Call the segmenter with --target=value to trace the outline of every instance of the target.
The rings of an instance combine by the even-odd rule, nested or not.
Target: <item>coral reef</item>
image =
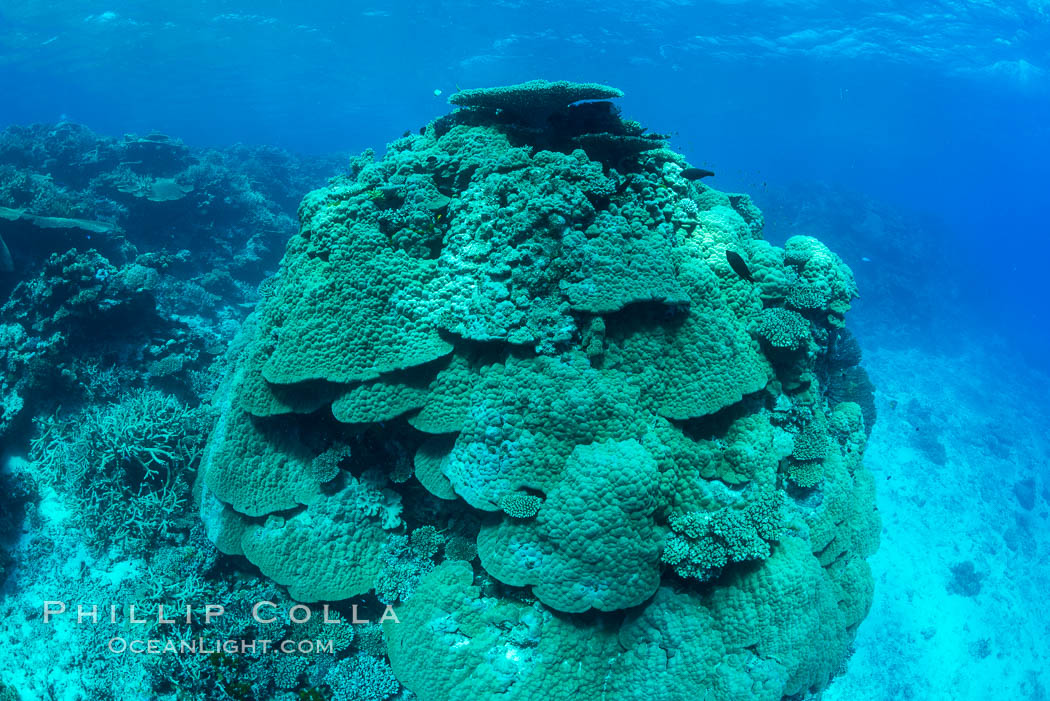
[[[72,510],[72,522],[88,535],[89,542],[126,549],[138,555],[174,539],[178,530],[188,532],[193,523],[190,490],[206,434],[212,424],[205,410],[188,408],[175,398],[153,390],[132,390],[123,395],[117,403],[89,407],[65,416],[60,414],[39,420],[39,430],[29,453],[38,479],[58,491]]]
[[[199,396],[212,380],[206,369],[220,356],[257,294],[258,283],[275,267],[285,241],[295,232],[295,209],[302,193],[343,168],[333,159],[299,159],[272,148],[193,149],[161,135],[115,139],[98,136],[81,126],[67,123],[7,128],[0,137],[0,255],[0,296],[0,435],[13,446],[27,441],[31,418],[82,403],[117,400],[120,389],[151,386],[186,397]]]
[[[848,329],[840,329],[829,339],[830,346],[826,355],[825,373],[822,382],[826,389],[827,399],[832,406],[844,402],[852,402],[860,406],[864,422],[865,433],[869,438],[877,417],[875,401],[875,388],[866,370],[861,366],[862,354],[858,341]]]
[[[0,584],[2,584],[13,561],[9,548],[19,541],[26,516],[34,509],[39,499],[35,480],[31,476],[24,473],[13,473],[0,471]]]
[[[697,512],[671,515],[669,524],[672,534],[665,546],[662,556],[663,561],[671,565],[680,576],[705,581],[717,576],[729,563],[766,559],[770,554],[770,543],[779,540],[783,526],[781,511],[784,499],[780,492],[771,492],[767,497],[754,499],[743,509],[725,508],[715,513]]]
[[[778,699],[820,692],[842,668],[871,601],[872,581],[866,560],[879,542],[873,479],[862,463],[866,428],[857,392],[829,393],[829,356],[857,290],[849,267],[814,237],[792,236],[781,250],[761,240],[762,215],[745,195],[726,195],[682,174],[686,161],[612,106],[613,87],[538,82],[459,94],[450,100],[463,108],[391,144],[386,155],[307,195],[299,209],[301,227],[235,347],[218,420],[202,459],[202,518],[220,551],[245,556],[300,601],[398,599],[401,622],[384,623],[391,673],[422,701],[451,698]],[[739,276],[724,253],[730,248],[745,260],[752,280]],[[374,668],[375,694],[395,693]],[[339,664],[352,676],[363,666],[349,657]],[[462,542],[476,540],[478,559]]]
[[[0,474],[0,578],[6,579],[0,638],[10,653],[0,665],[4,693],[25,698],[169,699],[294,698],[305,688],[322,689],[326,669],[352,653],[349,632],[335,651],[310,657],[146,656],[114,657],[104,646],[112,636],[130,634],[125,624],[39,626],[39,600],[134,602],[142,608],[218,602],[238,611],[254,600],[274,601],[283,612],[292,605],[283,590],[220,559],[198,520],[195,484],[203,443],[216,417],[208,405],[226,366],[224,351],[258,294],[258,285],[295,229],[295,210],[303,193],[345,167],[335,159],[301,159],[272,148],[194,149],[160,135],[109,140],[71,123],[10,128],[0,134],[0,256],[0,441],[10,462]],[[253,626],[245,610],[227,625],[144,626],[135,636],[190,640],[197,635],[298,640],[297,625]],[[30,645],[24,632],[34,625],[38,631]],[[369,655],[386,654],[372,642]],[[321,460],[318,470],[334,469]]]
[[[761,204],[770,223],[765,234],[770,241],[783,241],[798,231],[809,232],[830,247],[852,266],[863,289],[865,300],[895,300],[892,305],[869,303],[856,319],[865,326],[856,328],[867,338],[876,335],[902,345],[911,345],[915,333],[930,338],[953,338],[952,330],[967,314],[968,305],[962,301],[969,286],[958,271],[964,269],[963,247],[941,245],[953,235],[933,212],[923,207],[907,208],[896,202],[890,205],[862,192],[847,190],[832,180],[780,183],[761,183]]]

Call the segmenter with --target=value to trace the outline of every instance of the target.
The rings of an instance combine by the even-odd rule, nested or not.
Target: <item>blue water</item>
[[[449,111],[448,96],[460,89],[544,79],[602,82],[623,89],[622,114],[662,133],[695,165],[716,171],[711,184],[723,191],[749,193],[766,215],[766,237],[780,246],[793,233],[817,234],[853,268],[862,294],[849,319],[865,347],[881,414],[866,461],[876,475],[884,521],[883,549],[875,559],[877,604],[859,639],[857,661],[837,698],[985,698],[958,673],[937,689],[929,670],[976,663],[985,675],[1002,674],[1008,698],[1046,698],[1037,653],[1010,662],[1009,644],[1038,646],[1050,638],[1041,581],[1046,572],[1050,445],[1046,374],[1050,371],[1050,320],[1046,303],[1050,256],[1050,0],[902,2],[898,1],[741,0],[569,1],[314,2],[185,0],[172,3],[0,0],[0,126],[73,121],[108,136],[159,131],[198,147],[248,143],[319,155],[375,149]],[[938,620],[965,621],[977,615],[944,592],[950,566],[972,558],[987,579],[983,596],[1001,586],[1001,598],[982,600],[983,621],[968,638],[963,623],[937,638]],[[1016,489],[1027,478],[1043,490],[1034,509],[1017,510]],[[895,670],[900,686],[890,688],[879,670]],[[968,518],[957,535],[936,528]]]
[[[458,88],[515,82],[541,77],[612,83],[625,91],[623,110],[656,130],[674,131],[676,147],[719,173],[719,187],[752,192],[761,206],[763,183],[819,180],[871,195],[894,207],[935,214],[946,225],[931,254],[958,260],[952,271],[964,288],[966,310],[977,328],[1005,335],[1018,349],[1037,361],[1050,340],[1042,312],[1044,265],[1049,253],[1043,188],[1050,177],[1050,8],[1036,0],[1006,3],[932,2],[913,3],[739,2],[566,2],[388,3],[186,2],[160,7],[133,2],[5,2],[0,9],[0,124],[73,119],[107,134],[161,130],[195,144],[259,143],[316,153],[373,147],[446,111],[445,97]]]

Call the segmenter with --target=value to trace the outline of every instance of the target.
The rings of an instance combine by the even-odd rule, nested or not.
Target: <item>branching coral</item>
[[[135,390],[126,393],[119,402],[100,407],[94,406],[72,414],[57,414],[38,421],[38,433],[32,443],[30,456],[41,481],[57,490],[73,507],[73,518],[93,535],[96,542],[143,548],[171,536],[185,518],[189,495],[189,488],[210,422],[205,410],[188,407],[172,396],[152,390]]]
[[[781,308],[769,308],[762,311],[762,319],[757,330],[758,335],[766,341],[775,349],[788,350],[797,350],[803,347],[810,338],[810,324],[803,316],[792,310]]]
[[[705,581],[717,576],[729,563],[763,559],[769,556],[771,543],[779,538],[782,528],[784,498],[780,492],[771,492],[766,495],[756,498],[742,508],[726,507],[712,513],[694,512],[672,516],[670,521],[671,533],[662,556],[663,561],[672,566],[679,576]]]
[[[424,526],[412,532],[411,537],[401,536],[393,536],[386,544],[381,555],[382,566],[375,579],[375,593],[381,602],[391,604],[409,598],[422,576],[434,568],[434,559],[445,541],[433,526]]]

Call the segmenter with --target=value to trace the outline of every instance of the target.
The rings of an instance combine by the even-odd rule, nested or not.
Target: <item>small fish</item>
[[[706,177],[710,177],[715,175],[713,171],[693,167],[682,169],[681,173],[682,177],[692,181],[698,180]]]
[[[869,257],[865,256],[861,258],[862,262],[871,262],[871,260]]]
[[[749,282],[755,282],[746,263],[740,255],[733,251],[726,249],[725,254],[728,262],[733,270],[743,279]]]

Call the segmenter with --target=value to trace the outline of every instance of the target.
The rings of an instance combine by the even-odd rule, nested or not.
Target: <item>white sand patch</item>
[[[864,361],[878,389],[879,418],[865,460],[877,477],[883,522],[882,547],[871,561],[877,582],[872,613],[862,626],[848,672],[826,692],[825,701],[881,699],[965,700],[1038,699],[1050,692],[1050,527],[1050,474],[1050,418],[1045,398],[1050,396],[1050,380],[1027,369],[1003,349],[970,345],[957,356],[930,356],[916,350],[868,352]],[[1025,479],[1034,482],[1035,500],[1029,510],[1016,490]]]

